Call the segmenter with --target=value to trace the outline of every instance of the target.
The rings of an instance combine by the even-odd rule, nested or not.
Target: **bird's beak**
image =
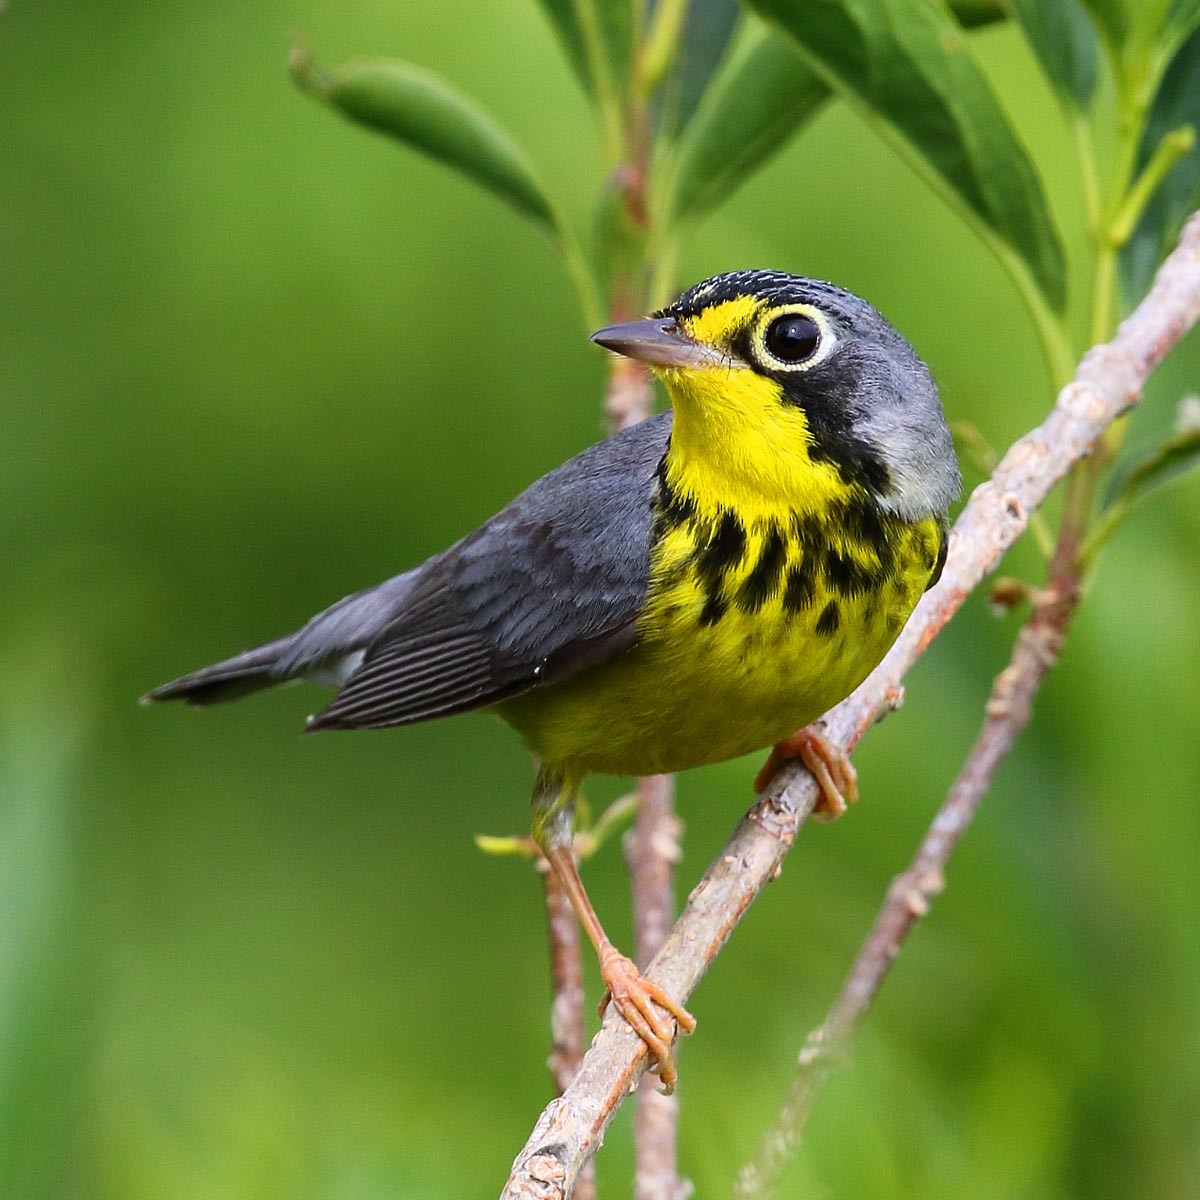
[[[706,367],[740,365],[737,361],[692,339],[672,318],[647,319],[613,325],[591,334],[591,341],[620,354],[654,366],[690,369]]]

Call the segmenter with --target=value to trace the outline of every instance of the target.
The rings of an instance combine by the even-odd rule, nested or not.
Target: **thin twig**
[[[544,886],[552,988],[551,1021],[552,1045],[547,1065],[557,1091],[560,1095],[572,1080],[583,1057],[586,1041],[583,1008],[584,993],[579,930],[570,900],[556,873],[550,869],[544,858],[539,857],[537,864]]]
[[[537,864],[543,882],[551,974],[551,1050],[547,1063],[557,1094],[562,1095],[576,1074],[586,1049],[586,1033],[584,1019],[584,990],[579,927],[569,898],[558,876],[539,854]],[[589,1161],[582,1170],[574,1192],[575,1200],[595,1200],[594,1164]]]
[[[785,1104],[762,1140],[757,1156],[739,1171],[733,1200],[761,1200],[774,1194],[783,1170],[798,1146],[818,1092],[846,1055],[848,1044],[868,1010],[910,931],[928,913],[932,899],[942,891],[946,862],[975,815],[997,769],[1029,721],[1034,695],[1058,658],[1066,630],[1079,598],[1075,589],[1065,592],[1050,590],[1037,596],[1032,615],[1018,635],[1010,663],[994,682],[981,731],[961,771],[908,868],[893,880],[881,909],[838,996],[822,1023],[807,1036]]]
[[[642,778],[638,783],[639,804],[635,826],[626,836],[626,853],[633,891],[634,951],[638,964],[648,964],[663,946],[674,919],[674,868],[680,857],[681,824],[674,810],[674,777],[667,774]],[[662,1094],[654,1076],[642,1075],[634,1123],[635,1163],[634,1200],[685,1200],[692,1192],[691,1183],[677,1176],[678,1096]]]
[[[1189,220],[1178,247],[1164,263],[1149,295],[1122,325],[1112,342],[1089,351],[1045,422],[1012,446],[990,479],[975,490],[954,527],[943,577],[923,598],[893,648],[867,681],[825,717],[825,735],[849,750],[873,722],[901,701],[903,675],[1025,528],[1029,514],[1117,416],[1138,402],[1146,378],[1200,315],[1200,213]],[[794,764],[784,764],[760,800],[738,824],[724,850],[693,891],[681,917],[647,973],[684,1002],[759,891],[772,879],[816,799],[813,779]],[[645,1067],[645,1046],[619,1018],[610,1012],[569,1089],[544,1110],[515,1162],[501,1200],[561,1200],[570,1195],[582,1164],[595,1152],[613,1115]]]

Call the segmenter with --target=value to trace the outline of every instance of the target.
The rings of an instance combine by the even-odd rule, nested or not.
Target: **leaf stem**
[[[1094,268],[1092,291],[1092,305],[1089,344],[1095,345],[1107,339],[1111,331],[1115,299],[1116,267],[1118,247],[1102,232],[1098,240]]]
[[[1103,208],[1095,143],[1090,122],[1082,113],[1077,113],[1072,123],[1080,163],[1087,231],[1090,237],[1097,238],[1101,228]]]
[[[634,82],[637,93],[647,98],[655,89],[674,63],[689,5],[689,0],[660,0],[655,8],[649,32],[637,56]]]
[[[592,332],[604,324],[604,309],[600,297],[599,286],[591,264],[580,241],[573,228],[556,207],[553,212],[557,233],[556,242],[569,276],[574,286],[587,332]]]
[[[1111,338],[1115,322],[1117,257],[1128,240],[1148,200],[1177,159],[1189,149],[1195,133],[1189,128],[1166,134],[1136,181],[1132,182],[1139,148],[1149,113],[1149,107],[1165,65],[1158,58],[1139,72],[1117,73],[1117,140],[1110,174],[1108,203],[1100,224],[1091,229],[1095,247],[1089,344],[1098,345]],[[1051,569],[1053,574],[1078,573],[1086,550],[1100,475],[1117,452],[1124,437],[1126,422],[1118,419],[1098,441],[1091,456],[1077,463],[1067,478],[1058,541]],[[1082,141],[1084,172],[1094,168],[1094,155],[1090,136]]]
[[[1176,470],[1195,461],[1200,454],[1200,429],[1186,427],[1178,430],[1134,467],[1110,504],[1106,507],[1089,532],[1078,552],[1077,559],[1081,573],[1089,569],[1099,551],[1127,516],[1131,508],[1149,491],[1169,477],[1172,467]]]
[[[1125,203],[1136,164],[1138,151],[1149,112],[1149,107],[1161,73],[1160,69],[1147,64],[1146,73],[1129,76],[1119,76],[1117,88],[1117,137],[1109,183],[1110,202],[1105,223],[1107,232],[1112,228],[1119,212]]]
[[[604,143],[606,160],[610,166],[621,161],[624,155],[624,134],[620,104],[595,0],[572,0],[577,21],[582,35],[586,59],[594,87]]]
[[[1107,236],[1117,248],[1124,246],[1134,231],[1148,202],[1176,163],[1193,149],[1196,143],[1196,134],[1193,125],[1186,124],[1163,135],[1151,157],[1126,195],[1107,231]]]

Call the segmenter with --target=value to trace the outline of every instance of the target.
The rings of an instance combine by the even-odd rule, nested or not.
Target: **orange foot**
[[[857,774],[845,751],[832,742],[812,726],[802,729],[776,744],[754,782],[755,792],[762,793],[785,760],[800,759],[817,781],[819,792],[818,802],[813,814],[815,819],[830,821],[842,815],[858,798]]]
[[[683,1033],[692,1033],[696,1027],[695,1018],[667,994],[660,985],[640,975],[635,964],[609,943],[602,948],[599,957],[601,976],[607,990],[599,1006],[602,1015],[610,999],[623,1018],[643,1040],[652,1058],[650,1071],[659,1075],[665,1095],[674,1092],[677,1077],[672,1048],[675,1032],[671,1020],[660,1015],[655,1005],[669,1013]]]

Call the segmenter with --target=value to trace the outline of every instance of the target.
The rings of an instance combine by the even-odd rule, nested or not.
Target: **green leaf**
[[[773,33],[764,31],[723,67],[706,94],[683,139],[673,181],[668,221],[673,222],[697,218],[723,202],[779,151],[819,109],[830,96],[829,87],[805,64],[789,41]]]
[[[1185,37],[1200,25],[1200,0],[1174,0],[1166,19],[1169,30],[1173,33]]]
[[[555,32],[574,71],[585,90],[591,91],[591,82],[586,47],[577,19],[573,0],[539,0],[541,8]]]
[[[742,11],[735,0],[690,0],[673,66],[656,101],[656,126],[667,136],[677,136],[689,123],[728,50]]]
[[[594,66],[590,59],[586,31],[580,21],[581,13],[592,16],[599,37],[598,48],[604,60],[599,69],[607,69],[614,81],[624,80],[628,72],[631,50],[631,5],[617,0],[539,0],[540,6],[554,29],[575,72],[585,90],[594,95],[599,91]]]
[[[1051,84],[1062,99],[1083,111],[1089,105],[1097,80],[1098,52],[1095,30],[1080,0],[1007,0]]]
[[[1174,167],[1147,204],[1133,233],[1123,249],[1121,260],[1122,279],[1126,296],[1131,301],[1141,297],[1148,289],[1160,261],[1174,243],[1185,218],[1200,205],[1200,150],[1193,148]],[[1139,168],[1144,167],[1165,135],[1186,125],[1200,131],[1200,31],[1196,31],[1184,42],[1167,69],[1150,113],[1139,151]]]
[[[1121,525],[1136,504],[1167,483],[1200,465],[1200,426],[1190,408],[1200,407],[1200,403],[1193,397],[1181,404],[1181,420],[1177,429],[1167,440],[1133,464],[1131,468],[1115,480],[1105,507],[1080,553],[1081,562],[1088,563]]]
[[[292,57],[293,74],[304,89],[328,103],[353,120],[392,137],[453,168],[554,233],[558,230],[553,207],[519,144],[484,109],[433,74],[403,62],[378,60],[353,61],[327,74],[317,72],[306,52],[295,50]]]
[[[1200,0],[1082,0],[1104,40],[1115,70],[1135,92],[1147,79],[1153,77],[1153,61],[1160,55],[1170,55],[1200,22]]]
[[[476,834],[473,839],[477,848],[485,854],[500,857],[519,857],[533,860],[541,852],[530,836],[503,836]]]
[[[1060,311],[1065,306],[1065,265],[1062,247],[1047,207],[1040,180],[971,51],[963,30],[936,0],[749,0],[752,7],[791,36],[817,72],[871,121],[883,136],[961,213],[1000,257],[1011,265],[1022,262],[1046,299]]]
[[[958,22],[966,29],[982,28],[1004,20],[1007,15],[1002,0],[950,0],[950,8]]]
[[[1200,429],[1191,428],[1174,434],[1154,451],[1137,462],[1125,476],[1108,507],[1129,507],[1153,491],[1200,464]]]
[[[1111,47],[1121,47],[1127,39],[1131,25],[1130,14],[1126,6],[1125,0],[1082,0],[1100,32]],[[1146,0],[1147,3],[1157,3],[1159,0]]]

